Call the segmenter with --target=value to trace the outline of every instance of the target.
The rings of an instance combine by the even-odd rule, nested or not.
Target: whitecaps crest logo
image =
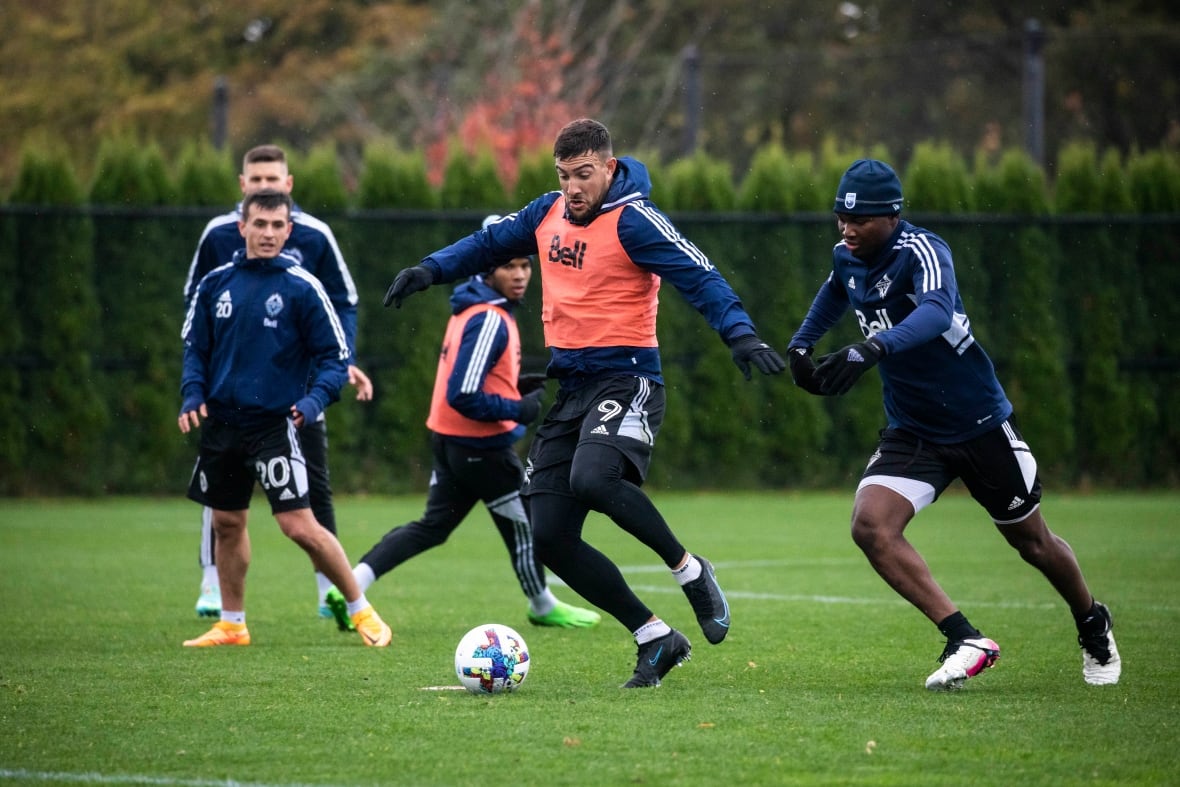
[[[275,317],[283,310],[284,304],[281,294],[273,293],[267,300],[265,306],[267,315],[271,318]]]
[[[857,195],[856,192],[846,192],[844,199],[844,206],[849,209],[855,208],[856,203],[856,199]]]

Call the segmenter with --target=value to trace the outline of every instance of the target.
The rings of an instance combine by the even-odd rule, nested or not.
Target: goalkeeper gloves
[[[731,351],[733,359],[747,381],[752,380],[751,365],[757,367],[760,372],[767,375],[780,373],[786,369],[786,364],[778,353],[754,334],[750,334],[736,339],[731,345]]]
[[[383,300],[384,307],[388,307],[392,303],[396,308],[400,308],[403,300],[410,295],[425,290],[434,283],[434,275],[430,268],[420,264],[400,271],[387,291]]]
[[[863,342],[847,346],[836,352],[821,357],[814,373],[814,378],[818,381],[821,393],[825,395],[842,395],[848,392],[859,378],[869,369],[876,365],[885,354],[885,347],[875,336]]]
[[[819,382],[815,376],[816,367],[811,357],[813,348],[797,346],[788,348],[788,362],[794,383],[808,392],[815,395],[823,395]]]

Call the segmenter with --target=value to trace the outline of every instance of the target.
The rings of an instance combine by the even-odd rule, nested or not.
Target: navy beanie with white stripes
[[[834,212],[860,216],[895,215],[900,213],[903,200],[900,180],[892,168],[884,162],[871,159],[861,159],[854,162],[842,176],[835,199]]]

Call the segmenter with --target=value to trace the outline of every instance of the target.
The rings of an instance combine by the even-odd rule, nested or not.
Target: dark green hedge
[[[918,145],[905,171],[907,217],[947,238],[973,329],[994,360],[1047,481],[1068,484],[1162,486],[1180,481],[1180,357],[1165,328],[1180,319],[1180,271],[1171,261],[1180,238],[1180,167],[1174,154],[1150,151],[1124,162],[1079,145],[1063,152],[1054,182],[1017,151],[967,165],[942,145]],[[195,145],[170,169],[153,146],[115,139],[100,150],[92,184],[78,184],[64,152],[30,150],[0,216],[0,271],[9,285],[0,296],[0,494],[183,493],[196,444],[177,430],[182,283],[203,223],[236,199],[235,165],[224,155]],[[450,288],[432,288],[395,312],[379,302],[395,271],[478,227],[485,213],[510,211],[541,191],[557,187],[544,151],[523,158],[517,189],[502,186],[488,157],[450,156],[444,185],[431,188],[422,156],[374,145],[364,156],[364,170],[349,190],[331,148],[319,148],[293,162],[297,199],[333,225],[361,294],[359,361],[374,379],[378,394],[372,403],[355,402],[350,387],[329,413],[333,479],[339,492],[398,492],[424,488],[430,470],[425,418]],[[879,384],[874,374],[839,401],[810,398],[784,378],[743,381],[723,344],[669,285],[663,290],[660,331],[670,403],[650,483],[665,488],[791,488],[848,484],[860,473],[882,421]],[[767,146],[738,184],[725,166],[702,155],[666,165],[651,161],[660,204],[733,283],[766,339],[783,348],[828,270],[835,231],[830,202],[839,174],[860,153],[827,149],[818,156]],[[528,370],[544,365],[537,281],[532,296],[519,313]],[[849,319],[826,340],[833,347],[858,337]]]

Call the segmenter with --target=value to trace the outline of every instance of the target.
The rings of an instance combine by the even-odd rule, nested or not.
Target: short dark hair
[[[555,158],[559,160],[567,159],[587,153],[593,153],[608,159],[612,154],[612,145],[609,131],[605,125],[593,119],[581,118],[569,123],[561,129],[556,138],[553,151]]]
[[[257,205],[260,210],[274,210],[286,206],[289,218],[293,208],[293,202],[290,194],[272,189],[264,189],[248,195],[243,199],[241,213],[243,220],[250,215],[250,208]]]
[[[287,159],[284,151],[280,146],[268,144],[254,147],[246,152],[243,158],[243,171],[248,164],[264,162],[274,162],[287,163]]]

